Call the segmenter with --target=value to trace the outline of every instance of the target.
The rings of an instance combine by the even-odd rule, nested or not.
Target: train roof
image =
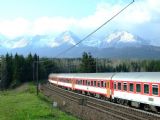
[[[93,79],[106,80],[110,80],[115,73],[65,73],[63,74],[49,74],[53,77],[57,77],[66,78],[77,78],[82,79],[80,78],[87,79]]]
[[[138,82],[136,81],[141,82],[151,82],[160,83],[160,72],[123,72],[121,73],[69,73],[53,74],[55,73],[50,74],[50,77],[54,77],[69,78],[77,78],[82,79],[80,78],[87,79],[94,79],[105,80],[109,80],[113,79],[111,80],[122,81],[128,81],[135,82],[133,81]]]
[[[143,82],[147,82],[160,83],[160,72],[127,72],[125,73],[116,73],[116,74],[113,78],[113,80],[122,81],[132,81],[132,82],[136,81]]]

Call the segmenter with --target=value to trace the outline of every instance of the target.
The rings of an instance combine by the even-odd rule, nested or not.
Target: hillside
[[[76,119],[56,109],[52,108],[52,104],[41,94],[38,96],[35,95],[35,87],[31,84],[26,84],[16,89],[11,91],[12,90],[1,92],[0,93],[0,119],[3,120],[30,120],[34,119],[39,120],[61,120],[74,120]]]

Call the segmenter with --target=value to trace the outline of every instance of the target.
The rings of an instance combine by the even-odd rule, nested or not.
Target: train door
[[[107,94],[107,98],[110,98],[110,88],[111,84],[110,86],[110,80],[107,80],[106,83]]]
[[[72,86],[72,90],[76,89],[75,88],[75,79],[71,79],[72,83],[71,81]]]

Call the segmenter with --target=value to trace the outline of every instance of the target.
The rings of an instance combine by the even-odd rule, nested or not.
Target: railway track
[[[115,118],[115,119],[126,120],[160,120],[160,115],[159,115],[152,113],[136,109],[126,106],[121,105],[107,101],[106,101],[99,99],[84,95],[76,93],[72,91],[65,90],[54,85],[46,84],[41,86],[43,87],[41,88],[49,90],[50,92],[48,96],[50,96],[53,92],[65,98],[74,102],[79,103],[80,100],[86,101],[85,104],[85,106],[107,114]]]

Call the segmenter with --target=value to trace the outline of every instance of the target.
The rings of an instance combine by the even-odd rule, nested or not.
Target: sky
[[[83,35],[87,34],[95,29],[106,21],[110,18],[126,5],[133,0],[0,0],[0,34],[5,36],[11,39],[22,36],[37,35],[53,34],[55,35],[59,34],[64,31],[69,30],[79,35]],[[114,31],[119,30],[125,30],[135,34],[145,39],[151,39],[160,40],[160,0],[135,0],[135,3],[132,5],[112,21],[107,25],[99,32],[97,34],[107,34]]]

